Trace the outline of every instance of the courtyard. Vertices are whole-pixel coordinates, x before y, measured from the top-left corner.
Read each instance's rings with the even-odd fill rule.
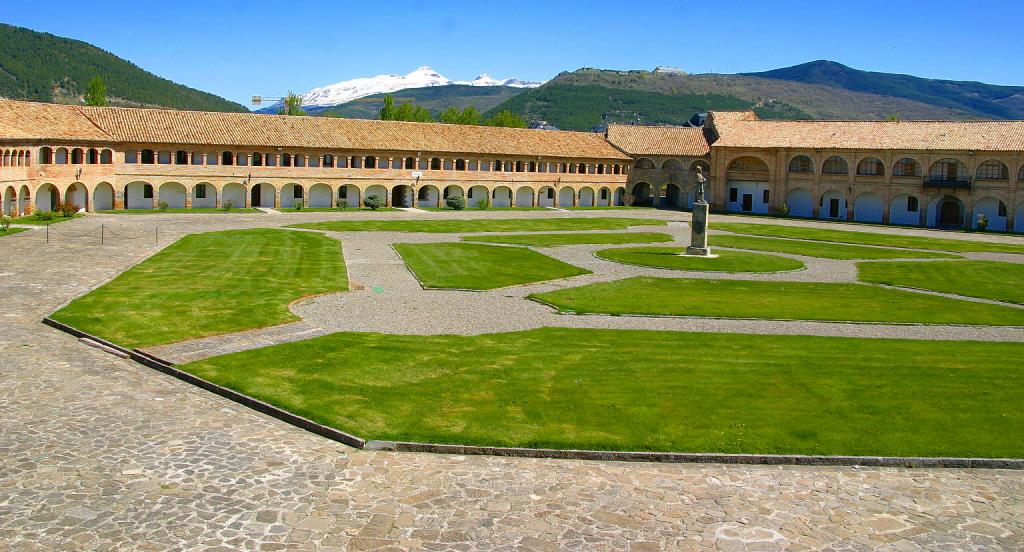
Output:
[[[9,542],[75,543],[80,547],[115,547],[140,538],[159,546],[414,548],[512,548],[645,549],[879,547],[899,543],[921,547],[1019,548],[1024,534],[1020,472],[996,470],[654,464],[370,452],[333,443],[97,349],[38,323],[47,314],[123,346],[140,347],[197,375],[369,438],[508,446],[757,453],[1024,457],[1019,408],[1024,391],[1018,365],[1024,336],[1020,286],[1021,239],[888,228],[847,227],[723,217],[719,236],[732,245],[705,266],[679,265],[673,252],[687,243],[688,215],[678,212],[601,212],[313,213],[119,216],[92,215],[59,224],[47,245],[39,228],[3,237],[5,381],[0,406],[12,414],[0,429],[0,487],[14,491],[0,505],[0,538]],[[102,245],[91,230],[101,222],[115,230]],[[146,519],[155,511],[180,520],[172,527]],[[54,486],[77,497],[73,504],[48,496]],[[147,238],[159,226],[163,241]]]

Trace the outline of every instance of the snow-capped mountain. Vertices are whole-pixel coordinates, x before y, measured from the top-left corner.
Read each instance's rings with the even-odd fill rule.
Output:
[[[506,79],[495,79],[486,74],[482,74],[472,81],[455,81],[447,78],[427,66],[423,66],[405,75],[380,75],[373,77],[357,78],[314,89],[303,95],[303,105],[307,107],[324,107],[340,105],[360,98],[376,94],[396,92],[405,89],[452,85],[489,86],[507,86],[519,88],[531,88],[539,86],[544,82],[534,81],[524,81],[512,78]]]

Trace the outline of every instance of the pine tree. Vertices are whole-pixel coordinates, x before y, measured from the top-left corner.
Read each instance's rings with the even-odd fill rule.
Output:
[[[84,102],[86,106],[104,107],[109,105],[107,97],[106,87],[103,81],[99,76],[95,76],[88,83],[86,92],[83,97]]]

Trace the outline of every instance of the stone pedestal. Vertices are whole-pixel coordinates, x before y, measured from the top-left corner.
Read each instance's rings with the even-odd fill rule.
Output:
[[[705,202],[702,201],[693,203],[692,213],[691,230],[691,242],[686,251],[686,255],[705,256],[711,256],[711,251],[707,241],[707,223],[709,211],[709,204]]]

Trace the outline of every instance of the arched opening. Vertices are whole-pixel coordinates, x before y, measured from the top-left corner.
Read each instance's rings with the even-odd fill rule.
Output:
[[[31,193],[27,185],[23,185],[19,191],[18,202],[18,212],[21,217],[30,213],[31,207]]]
[[[143,149],[140,153],[140,163],[145,164],[155,164],[156,160],[154,151],[150,149]]]
[[[653,201],[653,189],[650,183],[644,182],[638,182],[633,187],[631,192],[632,200],[631,205],[635,206],[644,205],[651,205]]]
[[[922,169],[919,162],[912,158],[901,158],[893,165],[892,176],[897,177],[922,177]]]
[[[252,186],[250,190],[250,204],[254,207],[271,208],[275,206],[276,189],[273,185],[265,183],[259,183]]]
[[[804,174],[814,174],[814,163],[811,157],[804,155],[796,155],[789,161],[788,170],[789,173]]]
[[[40,153],[39,162],[42,164],[54,164],[54,153],[52,148],[48,147],[44,147],[40,149]]]
[[[221,198],[220,205],[214,205],[218,207],[225,207],[230,203],[232,208],[245,208],[246,188],[242,183],[232,182],[224,185],[221,192]],[[216,191],[211,185],[211,192],[214,197],[216,203]]]
[[[538,168],[537,162],[535,161],[530,161],[528,167],[528,172],[537,172]]]
[[[224,166],[230,166],[234,165],[234,153],[229,151],[225,151],[221,153],[220,164]]]
[[[186,200],[187,190],[185,186],[176,182],[168,182],[161,185],[158,191],[158,202],[166,202],[168,208],[175,209],[184,209],[186,205]]]
[[[533,189],[528,187],[523,186],[516,190],[515,205],[518,207],[533,207],[534,196],[533,195]]]
[[[377,158],[374,156],[367,156],[365,159],[364,168],[369,169],[377,169]]]
[[[824,161],[821,173],[824,175],[848,175],[849,173],[848,163],[842,156],[831,156]]]
[[[935,199],[929,205],[928,220],[931,222],[930,226],[959,229],[964,227],[965,210],[962,202],[955,197],[947,195]]]
[[[176,150],[174,156],[174,164],[179,165],[189,165],[189,152],[184,150]]]
[[[893,198],[890,204],[889,223],[892,224],[917,226],[921,224],[920,207],[920,199],[915,196],[907,194],[900,194]]]
[[[662,170],[682,170],[683,168],[682,162],[676,159],[668,159],[663,162],[661,166]]]
[[[124,187],[124,201],[126,209],[152,209],[154,204],[153,200],[154,194],[153,186],[145,182],[131,182]]]
[[[409,208],[414,206],[413,203],[414,198],[413,189],[410,185],[401,184],[392,187],[392,206],[395,207]]]
[[[670,182],[666,187],[666,194],[665,198],[667,205],[677,207],[683,207],[686,203],[686,198],[680,186]]]
[[[545,207],[554,207],[555,199],[555,189],[551,186],[544,186],[539,189],[538,194],[538,206]]]
[[[883,222],[883,202],[882,197],[877,194],[870,192],[866,192],[861,194],[855,199],[853,216],[855,221],[871,223],[879,223]]]
[[[388,193],[387,188],[382,185],[372,185],[366,188],[365,195],[366,200],[372,196],[376,196],[380,198],[382,202],[387,200]],[[364,201],[365,204],[365,198]]]
[[[93,195],[93,209],[96,211],[104,211],[114,209],[115,199],[115,193],[112,185],[106,182],[101,182],[94,188]]]
[[[338,187],[338,193],[337,198],[339,202],[344,202],[343,205],[346,208],[358,208],[360,205],[360,191],[358,187],[354,185],[343,185]]]
[[[655,164],[651,159],[647,158],[638,158],[634,163],[634,168],[639,169],[655,169]]]
[[[60,200],[60,194],[54,185],[47,183],[37,189],[35,203],[35,211],[40,212],[52,212],[56,210],[56,206]]]
[[[861,160],[858,164],[856,174],[859,176],[884,176],[884,164],[880,159],[873,157],[869,157]],[[855,216],[856,214],[856,207],[855,209]]]
[[[408,157],[404,158],[404,168],[407,169],[411,170],[416,168],[416,159],[412,157]]]
[[[215,188],[211,183],[196,183],[192,188],[192,200],[191,204],[192,208],[214,208],[217,206],[216,199],[217,193]]]
[[[595,201],[596,197],[593,188],[588,187],[584,187],[579,189],[578,200],[578,206],[585,207],[592,207],[596,205]]]
[[[323,157],[323,167],[328,168],[334,168],[335,164],[335,157],[331,154],[325,154]]]
[[[599,190],[597,204],[599,206],[613,206],[613,195],[612,190],[606,187],[604,187]]]
[[[979,217],[983,214],[988,220],[987,230],[995,231],[1007,231],[1007,208],[1004,202],[998,199],[990,197],[986,197],[979,200],[975,203],[971,219],[971,227],[977,230]]]
[[[87,150],[87,154],[86,163],[92,165],[99,164],[99,152],[96,148],[91,148]]]
[[[494,188],[491,195],[491,203],[493,207],[510,207],[512,204],[512,189],[506,186],[499,186]]]
[[[966,165],[956,159],[946,158],[933,163],[929,170],[928,180],[933,182],[942,183],[954,183],[967,181],[969,178]]]
[[[75,148],[71,150],[71,164],[84,164],[84,153],[82,148]]]
[[[2,213],[4,216],[13,217],[18,217],[17,193],[13,186],[8,186],[5,190],[3,198]]]
[[[417,207],[424,208],[437,207],[440,193],[437,187],[430,185],[423,185],[417,191]]]
[[[474,208],[485,207],[489,202],[489,192],[487,188],[481,185],[472,186],[468,191],[467,196],[467,207]]]
[[[831,220],[845,220],[847,217],[847,202],[845,196],[839,192],[834,190],[829,190],[822,194],[819,206],[819,218]]]
[[[789,192],[786,199],[786,203],[788,210],[790,216],[808,218],[813,218],[813,197],[809,191],[801,188],[796,188]]]
[[[442,162],[440,158],[435,157],[430,159],[429,170],[442,170]]]
[[[446,200],[451,197],[463,197],[464,193],[463,189],[459,186],[455,185],[450,185],[444,188],[443,193],[442,199]]]
[[[264,157],[262,153],[258,152],[253,152],[251,157],[252,161],[252,166],[264,166]]]
[[[55,153],[54,160],[55,164],[67,164],[69,156],[68,150],[62,147],[57,149]]]
[[[292,167],[292,155],[289,153],[281,153],[281,167]]]
[[[976,179],[981,180],[1009,180],[1009,170],[1007,166],[998,160],[988,160],[978,165],[976,172]]]
[[[293,183],[288,183],[281,189],[280,208],[287,209],[301,208],[305,206],[304,199],[304,190],[301,185]]]
[[[64,196],[64,202],[72,204],[79,208],[76,210],[88,209],[88,192],[84,184],[80,183],[72,183],[66,190]]]
[[[314,208],[333,208],[333,196],[332,189],[327,184],[321,183],[316,183],[310,187],[309,194],[309,207]]]

